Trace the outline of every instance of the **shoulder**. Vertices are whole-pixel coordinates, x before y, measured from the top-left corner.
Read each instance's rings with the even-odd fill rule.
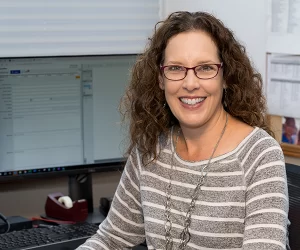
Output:
[[[265,167],[268,168],[274,166],[280,166],[280,168],[284,168],[285,163],[284,160],[284,156],[281,148],[278,142],[264,130],[256,126],[247,139],[243,147],[239,153],[239,159],[244,169],[246,174],[252,175],[256,172],[258,168],[260,169]]]
[[[266,149],[270,149],[268,150],[275,149],[276,149],[282,152],[281,148],[278,142],[270,135],[264,130],[260,128],[256,127],[255,127],[253,132],[249,140],[247,147],[258,147],[263,150]]]
[[[256,127],[254,129],[249,135],[245,144],[243,148],[243,153],[242,151],[241,156],[245,157],[249,157],[253,159],[259,157],[266,155],[271,155],[275,154],[282,158],[283,156],[282,150],[278,142],[264,130],[260,128]]]

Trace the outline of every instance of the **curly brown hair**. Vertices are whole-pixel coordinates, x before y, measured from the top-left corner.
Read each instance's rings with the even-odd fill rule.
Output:
[[[168,107],[163,107],[166,102],[164,92],[159,87],[159,77],[161,74],[160,65],[163,65],[165,49],[170,38],[177,34],[184,32],[198,30],[206,32],[214,41],[218,49],[219,57],[224,66],[224,71],[223,76],[227,86],[226,93],[223,97],[224,108],[229,114],[251,126],[256,126],[266,130],[269,134],[273,135],[266,118],[266,104],[262,89],[262,77],[253,67],[247,55],[245,47],[238,42],[234,36],[233,32],[226,27],[222,22],[209,13],[201,12],[190,13],[183,11],[173,13],[164,21],[160,22],[156,25],[154,33],[147,46],[143,54],[139,56],[132,70],[131,81],[123,98],[123,106],[121,106],[121,113],[124,119],[129,118],[129,132],[130,140],[127,153],[130,153],[132,149],[136,146],[142,154],[143,163],[149,157],[157,158],[157,144],[159,136],[164,133],[168,133],[170,127],[179,123]]]

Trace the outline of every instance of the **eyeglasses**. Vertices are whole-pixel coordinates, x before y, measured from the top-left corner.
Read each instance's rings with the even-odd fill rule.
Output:
[[[187,75],[188,70],[193,70],[197,78],[207,80],[207,79],[211,79],[217,76],[220,69],[221,68],[223,67],[223,63],[219,63],[221,64],[203,64],[190,68],[178,65],[173,65],[161,66],[160,68],[164,75],[168,80],[176,81],[183,80]]]

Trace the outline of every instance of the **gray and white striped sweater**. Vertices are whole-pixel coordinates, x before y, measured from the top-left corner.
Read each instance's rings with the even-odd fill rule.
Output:
[[[186,249],[218,250],[280,250],[285,249],[288,218],[288,194],[284,158],[281,148],[278,143],[263,130],[256,127],[233,151],[212,159],[205,184],[202,188],[193,213],[190,229],[191,237]],[[142,165],[138,150],[134,151],[129,157],[117,190],[108,216],[100,226],[96,234],[79,247],[78,250],[119,249],[130,249],[146,239],[148,249],[165,249],[165,232],[164,228],[165,216],[166,188],[169,182],[169,175],[173,146],[170,135],[166,140],[160,140],[161,152],[156,161],[146,166]],[[207,164],[207,160],[196,162],[186,162],[174,153],[174,168],[172,174],[172,208],[171,213],[172,229],[171,233],[174,241],[174,249],[178,249],[179,240],[183,227],[183,221],[191,200],[191,195],[201,174],[201,168]]]

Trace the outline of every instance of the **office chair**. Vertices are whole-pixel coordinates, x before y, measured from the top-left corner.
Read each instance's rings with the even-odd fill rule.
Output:
[[[300,248],[300,193],[300,166],[295,165],[291,164],[286,164],[286,169],[288,186],[289,198],[289,216],[288,216],[291,223],[289,227],[289,243],[291,250],[299,250]]]

